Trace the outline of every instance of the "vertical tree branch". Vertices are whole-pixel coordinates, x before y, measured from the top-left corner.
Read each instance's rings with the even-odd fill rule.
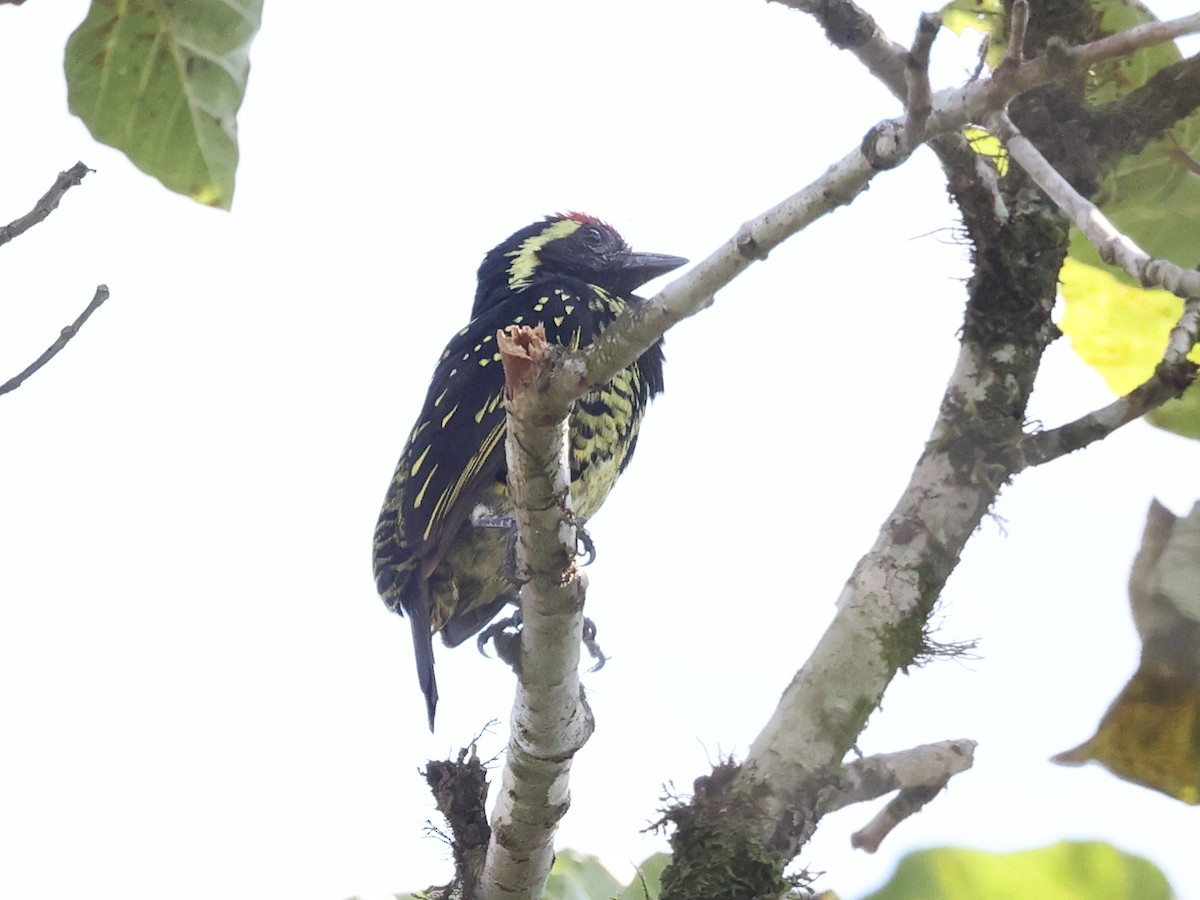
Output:
[[[570,804],[568,781],[572,759],[592,734],[593,721],[578,678],[586,579],[576,565],[577,530],[571,511],[565,411],[547,414],[538,409],[538,390],[556,350],[546,342],[544,328],[512,328],[496,335],[505,372],[508,415],[506,445],[510,495],[518,529],[516,556],[518,577],[526,582],[521,594],[522,623],[517,686],[508,747],[491,824],[492,832],[481,884],[481,896],[487,900],[538,900],[551,869],[555,829]]]

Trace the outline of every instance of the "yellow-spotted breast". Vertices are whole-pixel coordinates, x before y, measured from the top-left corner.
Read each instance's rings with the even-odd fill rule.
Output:
[[[450,340],[436,366],[422,410],[402,452],[384,502],[374,535],[374,572],[379,593],[389,608],[410,619],[419,682],[432,731],[438,698],[431,637],[439,633],[447,646],[455,646],[481,631],[508,603],[516,602],[518,590],[506,569],[507,529],[475,525],[476,512],[502,518],[511,512],[506,493],[504,379],[495,333],[510,325],[544,326],[548,341],[572,347],[588,346],[625,308],[643,301],[632,292],[643,284],[686,263],[681,257],[633,251],[613,228],[592,216],[572,213],[552,216],[518,231],[488,253],[478,271],[478,286],[469,323]],[[569,417],[572,504],[578,517],[586,521],[600,507],[634,453],[641,421],[650,400],[663,389],[663,352],[660,340],[608,383],[579,399]]]

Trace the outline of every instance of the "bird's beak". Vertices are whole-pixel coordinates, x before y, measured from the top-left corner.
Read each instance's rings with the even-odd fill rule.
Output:
[[[632,290],[661,275],[679,268],[689,262],[685,258],[663,254],[630,252],[620,260],[620,269],[623,281]]]

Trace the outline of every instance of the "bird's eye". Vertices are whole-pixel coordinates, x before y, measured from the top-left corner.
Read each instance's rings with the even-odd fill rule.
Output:
[[[605,236],[602,230],[595,226],[588,226],[583,231],[581,237],[583,242],[589,249],[598,250],[605,244]]]

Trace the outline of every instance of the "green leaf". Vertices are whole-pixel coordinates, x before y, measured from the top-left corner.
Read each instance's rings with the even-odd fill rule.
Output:
[[[1044,848],[1008,854],[995,854],[959,848],[944,848],[913,853],[902,859],[888,885],[863,900],[1012,900],[1016,898],[1054,898],[1058,900],[1170,900],[1174,896],[1164,875],[1149,860],[1120,851],[1103,842],[1062,842]]]
[[[570,850],[558,852],[543,894],[543,900],[606,900],[615,896],[621,889],[619,882],[611,875],[595,857],[583,855]]]
[[[248,48],[260,25],[262,0],[93,0],[87,16],[67,41],[65,62],[69,109],[81,118],[97,140],[121,149],[133,163],[170,189],[205,204],[227,209],[231,206],[238,157],[236,115],[244,95],[249,69]]]

